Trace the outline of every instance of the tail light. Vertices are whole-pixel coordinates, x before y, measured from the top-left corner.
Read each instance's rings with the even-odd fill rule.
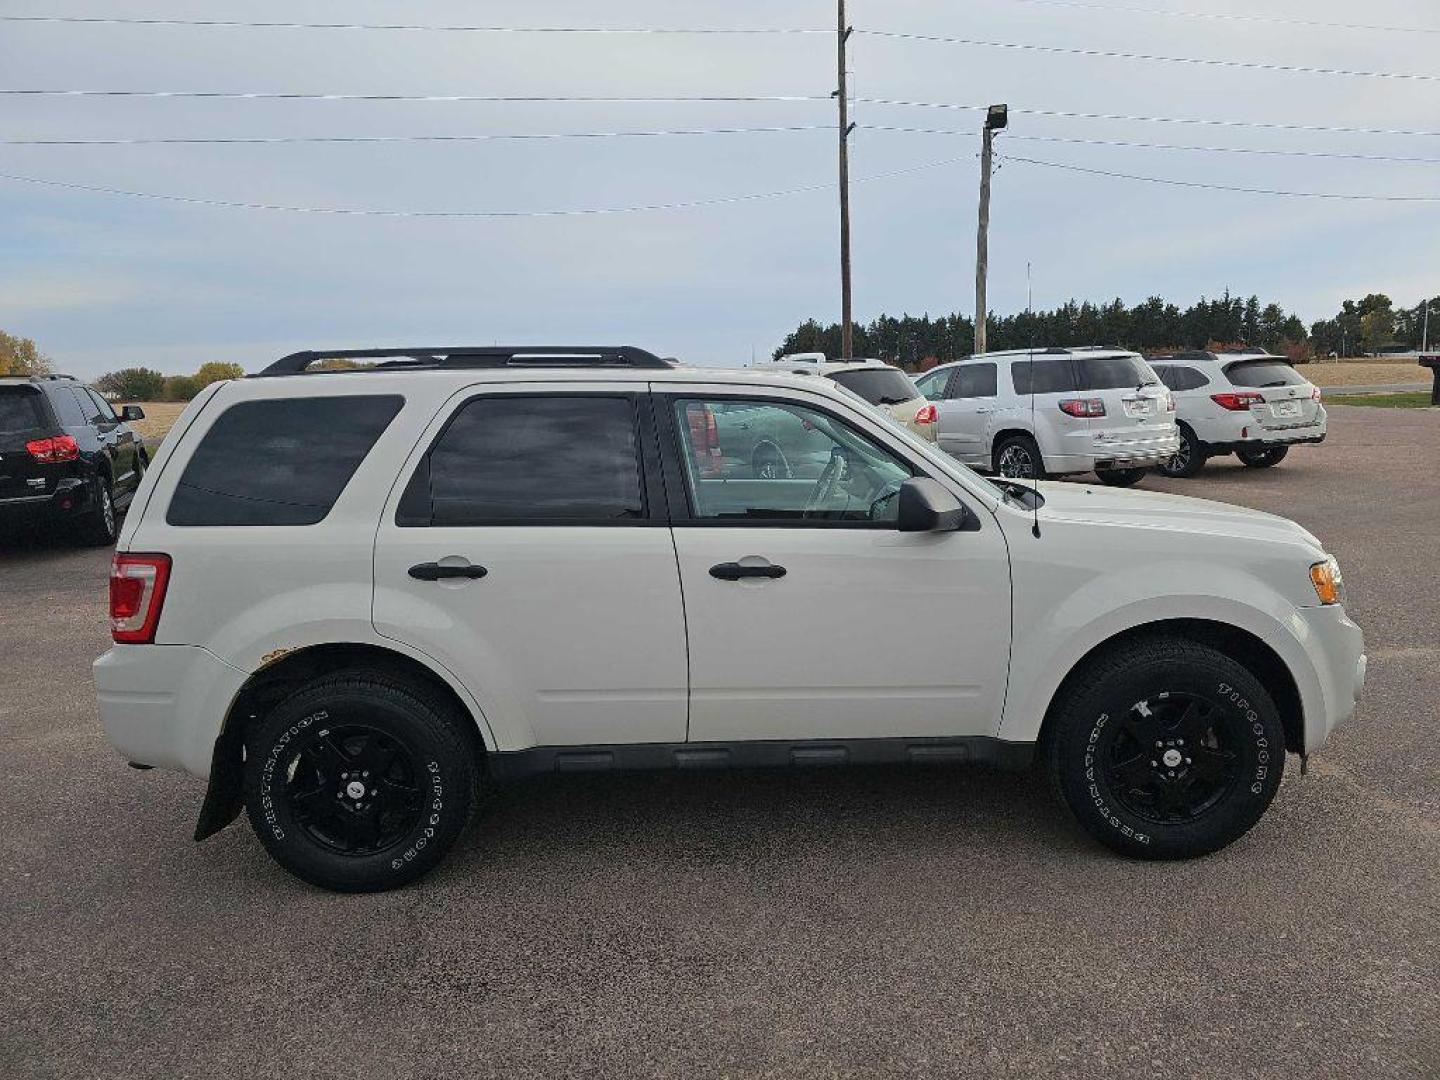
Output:
[[[1073,417],[1102,417],[1106,415],[1105,405],[1102,399],[1067,399],[1059,402],[1059,408],[1064,412]]]
[[[1212,399],[1223,408],[1230,411],[1246,411],[1254,405],[1263,404],[1263,396],[1257,393],[1249,392],[1241,393],[1223,393],[1211,395]]]
[[[936,423],[938,415],[936,405],[928,403],[919,408],[915,414],[914,421],[917,424],[931,424]]]
[[[722,472],[722,456],[716,416],[710,407],[698,404],[691,404],[686,407],[686,418],[689,429],[692,449],[701,476],[715,476]]]
[[[165,595],[171,566],[170,556],[163,554],[117,554],[113,558],[109,586],[110,621],[113,640],[118,643],[149,643],[153,642]]]
[[[1313,401],[1318,402],[1322,399],[1322,394],[1319,387],[1313,387],[1309,398]]]
[[[30,441],[26,445],[26,449],[36,461],[44,463],[54,463],[76,460],[79,454],[78,444],[70,434]]]
[[[1171,412],[1176,411],[1176,403],[1173,395],[1166,395],[1166,411]]]

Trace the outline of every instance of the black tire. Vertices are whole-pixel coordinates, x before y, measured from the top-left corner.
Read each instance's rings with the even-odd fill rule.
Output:
[[[1131,487],[1138,483],[1146,474],[1147,470],[1143,468],[1127,468],[1125,469],[1110,469],[1098,471],[1096,475],[1102,484],[1115,487]]]
[[[1199,473],[1208,459],[1208,455],[1203,444],[1197,439],[1193,431],[1186,425],[1182,423],[1178,425],[1181,444],[1179,452],[1169,460],[1156,466],[1156,470],[1163,475],[1174,478],[1191,478]]]
[[[373,672],[348,671],[314,680],[275,706],[246,737],[245,802],[251,825],[264,847],[282,867],[311,884],[341,892],[379,892],[413,882],[436,866],[468,825],[478,801],[479,771],[463,725],[469,721],[422,689],[404,681]]]
[[[1046,755],[1054,784],[1083,827],[1102,843],[1121,854],[1144,859],[1181,859],[1205,855],[1227,846],[1251,828],[1265,812],[1279,787],[1285,763],[1284,729],[1270,695],[1250,671],[1214,648],[1184,639],[1159,637],[1116,648],[1097,659],[1076,679],[1072,679],[1047,732]]]
[[[1005,478],[1042,480],[1047,478],[1042,456],[1034,438],[1026,434],[1014,434],[1006,437],[996,444],[993,451],[992,465],[995,473]]]
[[[1255,468],[1267,468],[1279,464],[1288,454],[1289,446],[1278,446],[1258,449],[1244,449],[1237,451],[1237,456],[1246,467]]]
[[[78,535],[83,544],[94,546],[114,545],[117,535],[117,512],[114,504],[113,493],[109,480],[105,476],[97,474],[91,481],[90,506],[78,521]]]

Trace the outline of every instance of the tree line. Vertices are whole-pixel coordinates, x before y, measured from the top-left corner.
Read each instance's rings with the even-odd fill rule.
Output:
[[[245,374],[243,367],[237,363],[209,362],[201,365],[193,375],[166,375],[157,371],[141,367],[123,369],[105,374],[94,382],[97,389],[122,401],[190,401],[206,386],[220,380],[242,378]]]
[[[1273,303],[1262,304],[1257,296],[1242,298],[1226,293],[1218,299],[1203,298],[1184,309],[1157,296],[1130,307],[1119,299],[1100,304],[1072,300],[1052,310],[989,316],[986,345],[993,350],[1090,344],[1116,345],[1151,355],[1178,350],[1246,346],[1259,347],[1303,364],[1317,355],[1355,355],[1403,346],[1420,347],[1424,305],[1398,309],[1382,293],[1344,303],[1336,318],[1313,323],[1308,330],[1301,318]],[[973,352],[974,322],[969,316],[955,313],[940,316],[886,315],[853,327],[855,355],[882,359],[913,368],[960,358]],[[809,319],[787,335],[773,355],[820,351],[831,357],[841,356],[841,326]],[[1440,327],[1439,297],[1429,305]]]

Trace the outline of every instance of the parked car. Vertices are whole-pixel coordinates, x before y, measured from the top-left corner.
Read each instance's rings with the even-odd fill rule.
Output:
[[[1040,478],[1093,471],[1103,484],[1126,487],[1139,482],[1148,468],[1170,458],[1179,446],[1172,397],[1139,354],[1106,347],[1073,347],[984,353],[940,366],[921,376],[916,385],[936,406],[939,446],[965,464],[1009,478]]]
[[[117,515],[129,506],[147,463],[145,448],[129,424],[145,416],[139,406],[125,406],[119,416],[98,392],[65,374],[23,377],[0,377],[0,526],[30,525],[67,530],[89,544],[106,545],[115,542]]]
[[[1151,358],[1153,368],[1175,397],[1181,445],[1174,457],[1157,465],[1157,470],[1172,477],[1191,477],[1198,473],[1209,458],[1234,452],[1247,467],[1264,468],[1279,464],[1295,444],[1318,444],[1326,438],[1327,418],[1319,389],[1298,373],[1286,358],[1257,351],[1212,352],[1194,351]]]
[[[881,360],[828,361],[823,353],[786,354],[774,360],[757,360],[753,369],[816,374],[830,379],[890,416],[893,420],[929,441],[936,441],[936,411],[907,373]]]
[[[1188,858],[1228,845],[1259,820],[1278,788],[1287,753],[1312,754],[1353,710],[1366,674],[1362,632],[1346,615],[1338,566],[1311,533],[1274,515],[1177,496],[986,480],[823,378],[738,370],[681,369],[636,348],[475,348],[295,353],[255,377],[210,385],[187,407],[144,478],[120,537],[110,584],[111,649],[93,665],[101,717],[108,739],[132,763],[184,770],[209,782],[195,837],[210,837],[244,811],[269,854],[298,877],[328,888],[363,892],[403,885],[439,863],[492,785],[534,772],[894,762],[1043,763],[1078,821],[1105,845],[1137,858]],[[829,451],[819,476],[713,475],[709,422],[729,406],[808,424]],[[324,359],[369,359],[366,369],[308,371]]]

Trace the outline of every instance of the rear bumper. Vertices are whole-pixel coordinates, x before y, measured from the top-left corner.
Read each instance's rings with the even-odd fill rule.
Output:
[[[1289,432],[1282,431],[1268,432],[1259,437],[1242,439],[1224,443],[1207,443],[1206,448],[1208,453],[1229,453],[1250,449],[1322,443],[1326,437],[1326,433],[1322,426],[1318,432],[1311,428]]]
[[[100,717],[108,741],[128,762],[181,770],[199,777],[209,777],[215,743],[228,709],[247,676],[202,647],[178,645],[116,645],[93,663]]]
[[[1117,439],[1094,443],[1088,453],[1045,458],[1046,470],[1051,473],[1091,472],[1100,470],[1151,467],[1172,457],[1179,449],[1178,429],[1169,434],[1142,440],[1127,440]]]
[[[58,480],[53,491],[17,497],[0,498],[0,525],[22,525],[64,519],[89,509],[91,498],[90,487],[80,478],[68,477]]]

